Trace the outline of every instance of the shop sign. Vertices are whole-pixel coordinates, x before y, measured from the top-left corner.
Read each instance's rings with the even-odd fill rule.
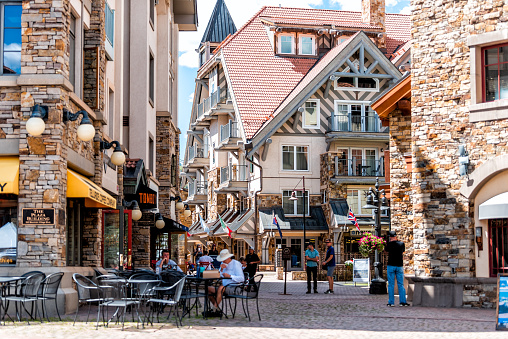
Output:
[[[282,260],[291,260],[291,248],[289,247],[284,247],[282,250]]]
[[[370,280],[370,265],[369,258],[365,258],[367,259],[353,259],[353,281],[356,282],[369,282]]]
[[[350,232],[351,236],[362,236],[366,234],[367,233],[372,233],[373,235],[374,231],[368,230],[359,231],[355,230],[357,231],[352,231]]]
[[[55,225],[55,209],[22,209],[22,223],[25,225]]]
[[[496,330],[508,330],[508,275],[504,274],[498,274],[497,293]]]

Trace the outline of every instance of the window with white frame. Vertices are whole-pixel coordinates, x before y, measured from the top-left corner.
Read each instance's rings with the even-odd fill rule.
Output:
[[[314,36],[310,35],[299,35],[299,54],[302,55],[314,55],[316,54],[315,47],[315,40]]]
[[[289,34],[285,34],[283,35],[279,35],[278,43],[279,49],[279,54],[295,54],[295,50],[294,52],[295,47],[294,36]]]
[[[335,90],[363,91],[372,92],[379,92],[379,79],[375,78],[361,78],[355,77],[353,72],[351,76],[337,77],[334,82],[334,86]]]
[[[304,104],[303,125],[304,128],[313,129],[320,129],[320,99],[310,99]]]
[[[335,100],[334,105],[335,103],[334,115],[332,118],[332,125],[331,127],[333,131],[348,132],[379,132],[381,129],[381,122],[377,114],[368,104],[368,102],[351,102],[339,100]]]
[[[282,168],[283,170],[298,171],[307,171],[309,167],[308,164],[308,146],[304,146],[284,145],[282,148],[282,155],[283,163]]]
[[[347,189],[347,201],[348,205],[351,209],[355,215],[370,215],[372,214],[371,210],[362,208],[366,205],[366,198],[365,194],[369,189]]]
[[[282,199],[284,214],[287,215],[303,215],[304,208],[304,204],[303,199],[304,198],[303,191],[295,191],[297,200],[289,200],[292,195],[293,190],[283,190],[283,199]],[[307,190],[305,193],[305,211],[306,215],[309,215],[309,193]]]

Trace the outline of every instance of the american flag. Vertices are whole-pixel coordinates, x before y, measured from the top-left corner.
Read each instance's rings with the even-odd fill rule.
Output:
[[[350,220],[356,227],[359,232],[360,230],[360,228],[355,215],[354,214],[351,208],[350,206],[348,216],[348,220]]]

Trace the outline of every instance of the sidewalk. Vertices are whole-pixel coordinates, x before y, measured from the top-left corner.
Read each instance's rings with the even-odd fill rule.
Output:
[[[507,332],[495,332],[495,311],[478,309],[444,309],[413,307],[386,307],[387,295],[369,295],[367,287],[357,287],[336,283],[334,287],[335,294],[327,296],[323,293],[328,287],[326,282],[318,282],[319,294],[306,294],[306,281],[287,281],[287,292],[293,295],[279,295],[283,290],[283,282],[276,279],[274,273],[269,273],[264,276],[259,301],[262,321],[258,320],[254,301],[249,304],[252,319],[251,323],[243,316],[240,304],[236,319],[221,319],[215,318],[204,320],[193,312],[191,317],[183,320],[184,327],[178,330],[172,321],[138,330],[133,323],[126,324],[126,329],[123,333],[118,325],[113,325],[109,328],[100,327],[96,332],[94,322],[85,325],[86,307],[79,312],[82,320],[73,327],[71,322],[35,324],[30,325],[7,322],[7,326],[0,326],[0,337],[5,338],[24,338],[28,337],[51,338],[140,338],[144,337],[157,338],[250,338],[301,338],[305,337],[318,338],[408,338],[507,338]],[[66,319],[71,319],[69,314]]]

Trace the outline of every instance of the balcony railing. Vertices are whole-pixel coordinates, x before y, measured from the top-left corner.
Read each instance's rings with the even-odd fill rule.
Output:
[[[248,174],[247,176],[248,166],[246,165],[235,165],[231,164],[231,165],[223,167],[220,168],[220,184],[221,184],[232,181],[248,181]]]
[[[349,114],[347,115],[333,115],[330,119],[331,131],[336,132],[356,132],[387,133],[389,128],[382,128],[380,118],[376,115],[362,116]]]
[[[375,177],[380,177],[384,176],[384,159],[382,156],[380,160],[370,159],[359,159],[355,158],[349,159],[343,159],[339,158],[339,154],[332,157],[332,163],[333,169],[332,173],[334,177],[343,176]]]
[[[196,195],[207,195],[207,183],[204,181],[201,181],[193,180],[189,182],[189,187],[188,189],[189,197],[192,197]]]
[[[198,145],[194,145],[189,148],[188,156],[188,160],[191,161],[195,158],[202,158],[204,157],[202,148],[197,146]]]
[[[228,124],[224,125],[221,125],[220,130],[220,142],[222,143],[226,142],[229,138],[238,138],[238,123],[231,120],[229,120]]]
[[[216,108],[218,104],[226,102],[230,97],[229,91],[227,87],[218,87],[216,91],[215,91],[201,103],[197,106],[197,114],[198,120],[205,113],[210,111],[212,109]]]

